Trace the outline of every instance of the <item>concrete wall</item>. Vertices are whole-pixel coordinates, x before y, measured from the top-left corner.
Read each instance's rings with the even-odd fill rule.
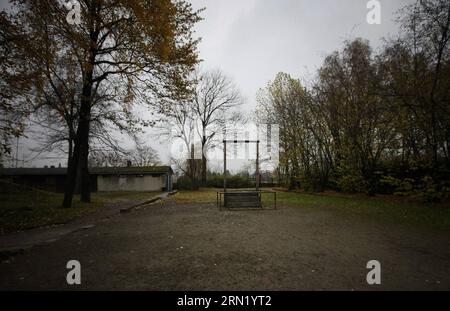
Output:
[[[165,175],[161,176],[156,176],[154,177],[150,175],[139,176],[137,175],[124,175],[120,176],[114,175],[98,175],[97,178],[97,187],[98,191],[161,191],[164,186],[165,188]]]

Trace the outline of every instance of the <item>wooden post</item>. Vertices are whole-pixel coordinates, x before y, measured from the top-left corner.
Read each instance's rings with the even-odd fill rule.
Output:
[[[223,182],[224,192],[226,192],[226,140],[223,141],[224,147],[224,165]]]
[[[260,180],[259,173],[259,140],[257,140],[256,145],[256,189],[258,192],[259,188],[259,178]]]

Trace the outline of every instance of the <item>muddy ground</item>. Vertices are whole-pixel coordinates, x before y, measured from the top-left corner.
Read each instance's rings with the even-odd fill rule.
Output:
[[[277,210],[219,211],[214,204],[183,204],[170,200],[143,207],[126,214],[118,215],[97,223],[95,227],[73,232],[50,244],[32,248],[21,254],[3,261],[0,265],[0,289],[66,289],[127,290],[450,290],[450,234],[446,232],[432,231],[391,224],[384,224],[354,215],[343,214],[327,209],[281,206]],[[66,263],[74,258],[81,263],[81,285],[68,286],[66,282]],[[366,281],[367,261],[377,259],[381,264],[381,276],[382,284],[369,286]]]

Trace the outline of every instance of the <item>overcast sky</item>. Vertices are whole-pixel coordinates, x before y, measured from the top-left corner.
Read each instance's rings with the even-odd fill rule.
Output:
[[[406,4],[413,2],[413,0],[381,0],[381,25],[371,25],[367,23],[366,16],[369,11],[366,7],[368,0],[189,0],[195,9],[206,8],[201,14],[204,19],[196,27],[196,35],[202,38],[199,49],[203,69],[220,68],[236,82],[246,100],[245,109],[252,111],[256,104],[255,96],[258,89],[263,87],[281,71],[288,73],[297,78],[308,80],[312,78],[326,55],[342,47],[343,41],[359,37],[368,39],[374,48],[379,47],[383,38],[396,35],[399,27],[394,23],[395,13]],[[27,165],[56,165],[60,162],[65,163],[64,157],[61,161],[57,159],[35,161]],[[153,147],[160,151],[162,160],[167,162],[166,151],[150,138]],[[31,143],[22,139],[19,155],[24,151],[27,157],[26,146]]]
[[[375,47],[380,45],[381,39],[397,33],[398,27],[394,22],[395,12],[404,5],[414,1],[400,0],[381,0],[381,25],[369,25],[366,20],[366,16],[369,11],[366,7],[368,0],[190,0],[195,9],[206,8],[202,14],[204,18],[196,27],[197,33],[202,39],[199,48],[204,68],[220,68],[234,79],[247,99],[247,108],[253,108],[255,104],[255,95],[258,89],[265,86],[280,70],[299,78],[311,78],[326,55],[342,47],[343,41],[357,37],[367,38]]]

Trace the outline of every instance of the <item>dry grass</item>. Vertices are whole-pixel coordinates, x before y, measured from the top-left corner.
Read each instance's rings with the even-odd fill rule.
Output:
[[[0,234],[5,234],[11,232],[24,230],[43,226],[66,223],[81,216],[94,212],[103,207],[104,205],[122,201],[137,201],[152,197],[161,193],[159,192],[108,192],[92,193],[91,203],[81,203],[79,196],[74,196],[72,208],[61,208],[63,194],[44,191],[35,189],[30,187],[17,185],[8,183],[0,183]]]
[[[179,192],[175,195],[171,197],[177,202],[182,203],[215,203],[216,201],[216,193],[218,189],[209,188],[205,188],[197,191],[183,190]]]
[[[277,207],[290,206],[299,208],[306,207],[311,207],[317,210],[321,210],[325,209],[338,213],[344,213],[352,215],[357,215],[374,219],[384,222],[388,222],[399,223],[414,226],[419,226],[445,230],[450,231],[450,208],[441,204],[404,202],[396,200],[380,199],[376,197],[332,195],[333,194],[321,195],[291,192],[277,192]],[[216,191],[221,191],[221,189],[201,189],[197,191],[181,191],[173,197],[177,202],[184,203],[216,203]],[[273,198],[271,194],[263,194],[263,205],[272,206]]]

